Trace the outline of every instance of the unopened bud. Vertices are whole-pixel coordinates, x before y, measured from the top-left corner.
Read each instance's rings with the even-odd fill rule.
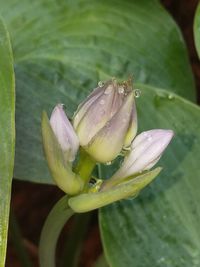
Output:
[[[86,100],[86,101],[82,103],[75,114],[73,121],[74,127],[79,138],[80,144],[96,161],[105,163],[111,161],[117,157],[123,147],[129,145],[135,136],[137,129],[137,116],[136,112],[133,92],[131,82],[129,81],[122,83],[118,83],[113,78],[113,80],[106,82],[105,85],[97,87]]]
[[[103,186],[104,189],[108,187],[112,187],[114,185],[119,183],[125,179],[126,177],[130,177],[142,172],[146,170],[149,170],[158,162],[164,151],[170,142],[174,134],[172,130],[155,129],[153,130],[145,131],[138,135],[134,140],[131,146],[131,150],[125,158],[123,163],[119,170],[108,180],[107,180]]]
[[[70,195],[74,195],[78,193],[82,190],[84,185],[82,179],[77,174],[72,171],[71,164],[66,160],[66,156],[61,147],[60,143],[58,143],[58,140],[53,130],[46,113],[44,112],[43,111],[42,118],[42,129],[43,145],[45,154],[51,174],[58,187],[66,193]]]

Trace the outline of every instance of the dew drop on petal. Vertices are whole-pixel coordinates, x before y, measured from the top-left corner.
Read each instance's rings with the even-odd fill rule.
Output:
[[[125,151],[126,152],[131,150],[131,146],[126,146],[128,147],[123,147],[123,151]]]
[[[104,115],[105,114],[105,110],[101,110],[100,113],[100,115]]]
[[[108,86],[105,91],[104,94],[109,95],[110,94],[112,90],[112,86]]]
[[[102,99],[100,102],[100,105],[104,105],[105,104],[105,100]]]
[[[98,85],[99,87],[103,87],[104,86],[104,82],[100,81],[99,80]]]
[[[135,89],[134,92],[134,96],[137,98],[139,98],[141,94],[141,90],[139,89]]]
[[[107,162],[104,164],[108,166],[112,164],[112,161],[108,161],[110,162]]]
[[[119,86],[118,91],[119,94],[123,94],[124,92],[124,87],[123,86]]]

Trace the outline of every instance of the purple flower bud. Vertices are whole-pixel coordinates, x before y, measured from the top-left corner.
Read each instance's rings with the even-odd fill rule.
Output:
[[[74,130],[63,109],[63,105],[62,104],[58,104],[54,109],[51,115],[50,120],[50,124],[55,135],[60,145],[64,153],[65,151],[65,156],[68,161],[73,161],[78,150],[79,146],[79,141],[77,136]]]
[[[126,157],[121,167],[114,175],[111,179],[118,179],[127,177],[143,171],[151,169],[158,161],[171,140],[174,134],[172,130],[155,129],[143,132],[136,137],[131,146],[131,151]]]
[[[113,160],[120,152],[123,147],[129,145],[135,136],[137,129],[137,117],[132,88],[131,81],[121,83],[117,83],[115,79],[105,82],[105,85],[97,87],[79,107],[74,117],[73,124],[79,138],[81,146],[96,160],[100,162],[107,162]]]

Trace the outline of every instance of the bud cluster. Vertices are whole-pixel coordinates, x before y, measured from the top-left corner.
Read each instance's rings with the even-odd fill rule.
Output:
[[[58,104],[54,109],[49,120],[45,112],[43,113],[42,124],[42,130],[44,149],[50,171],[57,185],[68,194],[72,196],[69,200],[69,204],[74,211],[78,212],[83,212],[104,206],[115,201],[135,195],[155,178],[162,168],[157,168],[151,171],[150,170],[158,161],[174,135],[172,130],[156,129],[140,133],[137,137],[137,116],[134,93],[131,79],[122,83],[118,83],[115,78],[104,83],[99,83],[99,85],[78,108],[74,115],[71,123],[64,112],[62,104]],[[96,187],[91,187],[91,179],[92,171],[96,163],[105,163],[113,161],[121,152],[126,150],[127,152],[121,166],[111,178],[106,180],[93,179]],[[78,153],[79,160],[75,167],[72,165]],[[80,147],[81,154],[78,152]]]

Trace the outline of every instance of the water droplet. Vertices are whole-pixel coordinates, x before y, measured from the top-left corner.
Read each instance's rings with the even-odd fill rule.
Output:
[[[112,86],[108,86],[105,91],[104,94],[109,95],[111,92],[113,88]]]
[[[131,146],[127,146],[129,147],[123,147],[123,150],[126,151],[130,151],[131,150]]]
[[[152,136],[150,134],[147,138],[148,141],[152,141]]]
[[[174,99],[174,95],[173,94],[169,94],[168,97],[169,101],[170,100]]]
[[[173,98],[174,100],[174,95],[172,94],[168,94],[168,93],[163,91],[162,93],[161,89],[159,92],[158,90],[154,98],[154,104],[156,108],[159,108],[163,106],[163,104],[166,104],[170,99],[170,102]]]
[[[123,86],[119,86],[118,89],[118,93],[120,94],[124,94],[124,87]]]
[[[134,92],[134,96],[137,98],[139,98],[141,94],[141,90],[139,89],[135,89]]]
[[[112,161],[108,161],[110,162],[107,162],[104,164],[108,166],[112,164]]]
[[[164,262],[165,261],[165,257],[161,257],[161,258],[157,260],[158,265],[159,264]]]
[[[100,115],[104,115],[105,114],[105,110],[100,110]]]
[[[105,104],[105,100],[101,99],[103,100],[100,100],[100,105],[104,105]]]
[[[104,82],[100,81],[99,80],[98,85],[99,87],[103,87],[104,86]]]

